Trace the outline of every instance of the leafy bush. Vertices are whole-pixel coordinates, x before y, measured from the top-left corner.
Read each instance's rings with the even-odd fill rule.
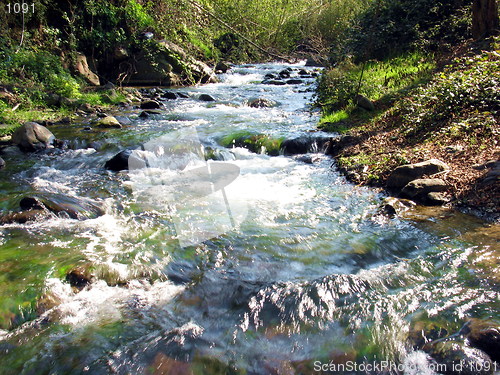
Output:
[[[483,127],[489,122],[485,118],[496,119],[492,122],[498,122],[500,115],[500,55],[496,51],[475,56],[458,59],[443,72],[437,75],[428,85],[418,88],[413,95],[402,102],[399,107],[402,115],[401,119],[405,122],[407,135],[422,133],[426,136],[442,131],[446,132],[451,130],[456,133],[472,131],[473,124]],[[482,123],[475,121],[460,122],[462,118],[474,118],[482,117]]]
[[[371,2],[370,6],[362,13],[354,26],[349,29],[347,42],[337,48],[337,53],[333,55],[338,58],[347,50],[354,55],[356,60],[377,59],[383,59],[394,54],[412,50],[419,46],[434,50],[445,44],[456,44],[469,36],[470,14],[469,10],[472,0],[439,1],[433,0],[381,0]]]

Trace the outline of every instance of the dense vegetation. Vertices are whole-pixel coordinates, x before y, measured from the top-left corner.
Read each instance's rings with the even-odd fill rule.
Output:
[[[500,84],[499,46],[497,37],[484,35],[478,40],[472,40],[472,26],[471,1],[430,2],[426,0],[402,1],[375,1],[353,22],[345,42],[332,49],[331,59],[336,65],[326,70],[319,82],[317,101],[323,112],[320,128],[354,136],[357,141],[347,145],[336,155],[339,166],[354,182],[383,185],[392,170],[397,166],[433,158],[444,160],[452,169],[444,178],[451,187],[449,191],[455,203],[482,207],[492,211],[498,210],[500,195],[497,187],[479,183],[484,171],[479,172],[471,167],[499,157],[497,144],[500,115]],[[373,103],[373,108],[360,108],[359,93]]]
[[[354,17],[368,5],[371,1],[276,0],[267,0],[255,2],[216,0],[163,0],[154,2],[141,0],[81,0],[59,1],[40,0],[25,13],[8,12],[6,7],[0,14],[0,23],[7,26],[0,29],[0,84],[3,88],[0,94],[0,123],[7,123],[0,132],[9,131],[21,122],[35,118],[42,120],[67,114],[83,103],[103,106],[123,101],[123,96],[116,92],[89,90],[86,82],[75,72],[75,62],[78,54],[85,54],[91,69],[101,77],[101,82],[126,83],[138,55],[143,54],[153,62],[158,51],[154,40],[164,39],[181,47],[192,57],[214,64],[219,60],[240,61],[257,61],[274,58],[279,55],[314,54],[320,59],[327,54],[329,46],[342,39],[343,31]],[[51,100],[53,93],[69,100]],[[179,63],[186,73],[189,79],[189,67]],[[53,112],[45,110],[52,107]]]

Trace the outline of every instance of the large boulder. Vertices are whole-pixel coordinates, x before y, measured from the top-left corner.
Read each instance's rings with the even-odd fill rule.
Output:
[[[27,122],[15,131],[12,136],[12,140],[13,144],[17,145],[22,151],[32,152],[45,149],[54,143],[55,137],[50,130],[43,126],[37,123],[33,122]]]
[[[106,162],[104,167],[109,170],[117,172],[120,171],[124,170],[128,170],[129,166],[129,159],[132,154],[132,150],[125,150],[120,152],[114,156],[109,160]]]
[[[75,63],[75,69],[79,74],[80,76],[84,78],[86,82],[92,85],[98,86],[100,85],[100,81],[98,76],[90,69],[86,56],[82,54],[77,54],[76,60]]]
[[[467,341],[470,345],[483,351],[490,356],[493,361],[500,362],[500,324],[494,321],[475,319],[471,319],[467,324],[465,331]]]
[[[410,182],[402,189],[402,193],[407,196],[411,198],[421,197],[433,192],[441,192],[446,191],[448,186],[442,179],[433,178],[431,179],[417,179]]]
[[[132,72],[120,72],[129,74],[128,84],[135,85],[157,85],[176,86],[184,84],[190,84],[216,82],[217,79],[213,71],[204,63],[195,59],[187,54],[182,48],[168,41],[161,41],[155,42],[151,41],[148,45],[148,50],[144,50],[131,58],[131,63],[134,68]]]
[[[450,169],[444,162],[436,159],[432,159],[419,163],[404,165],[398,167],[392,172],[387,181],[387,187],[392,188],[402,188],[406,186],[409,182],[420,178],[425,175],[429,176]]]

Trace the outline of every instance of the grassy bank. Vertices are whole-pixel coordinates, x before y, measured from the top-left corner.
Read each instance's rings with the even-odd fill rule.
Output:
[[[332,73],[326,73],[318,98],[335,98],[331,102],[322,103],[325,114],[320,126],[328,130],[343,132],[355,136],[356,142],[349,144],[337,153],[336,158],[339,167],[347,172],[355,183],[384,186],[388,175],[396,166],[436,158],[450,165],[450,171],[441,177],[448,183],[453,204],[477,207],[489,212],[498,212],[500,205],[499,182],[486,185],[480,183],[487,170],[477,170],[479,165],[491,160],[498,160],[500,156],[499,142],[500,128],[500,46],[497,38],[486,45],[463,44],[450,56],[435,69],[430,61],[411,59],[407,60],[409,65],[399,62],[393,70],[395,59],[369,64],[365,69],[363,86],[370,89],[362,92],[374,100],[375,110],[371,112],[354,106],[351,100],[340,107],[337,99],[324,86]],[[394,86],[387,85],[372,94],[371,87],[376,87],[382,78],[387,82],[392,72],[403,79],[394,78]],[[360,66],[353,65],[341,76],[348,80],[359,75]]]

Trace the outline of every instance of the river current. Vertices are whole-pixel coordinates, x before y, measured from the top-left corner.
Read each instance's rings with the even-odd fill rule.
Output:
[[[261,374],[374,373],[437,374],[425,353],[417,349],[409,338],[418,324],[434,324],[453,334],[470,318],[497,319],[499,310],[498,227],[447,209],[415,209],[404,217],[389,218],[379,212],[384,195],[379,191],[349,184],[320,150],[312,148],[306,158],[253,153],[242,147],[221,147],[222,140],[241,132],[264,134],[276,139],[328,136],[315,130],[319,115],[310,108],[315,78],[302,78],[302,83],[279,85],[262,84],[265,74],[291,69],[292,79],[300,69],[315,72],[302,64],[263,64],[238,66],[220,77],[221,83],[170,90],[186,94],[184,98],[162,101],[162,112],[142,119],[135,108],[123,112],[132,122],[121,130],[89,130],[87,123],[50,127],[56,136],[76,144],[82,139],[94,140],[96,146],[31,156],[11,152],[15,165],[1,172],[0,209],[15,210],[22,195],[38,193],[53,194],[96,200],[105,206],[105,215],[81,221],[63,215],[23,224],[0,225],[0,374]],[[111,172],[103,164],[119,151],[133,148],[138,161],[129,171]],[[92,283],[79,290],[70,286],[65,275],[77,266],[93,274]],[[277,102],[273,107],[254,108],[247,105],[257,97]],[[366,366],[383,362],[394,364],[392,369]],[[209,102],[199,100],[199,94],[209,94],[216,100]],[[340,372],[329,366],[351,364]],[[217,176],[207,183],[204,172]],[[203,156],[209,149],[211,156],[207,162]]]

